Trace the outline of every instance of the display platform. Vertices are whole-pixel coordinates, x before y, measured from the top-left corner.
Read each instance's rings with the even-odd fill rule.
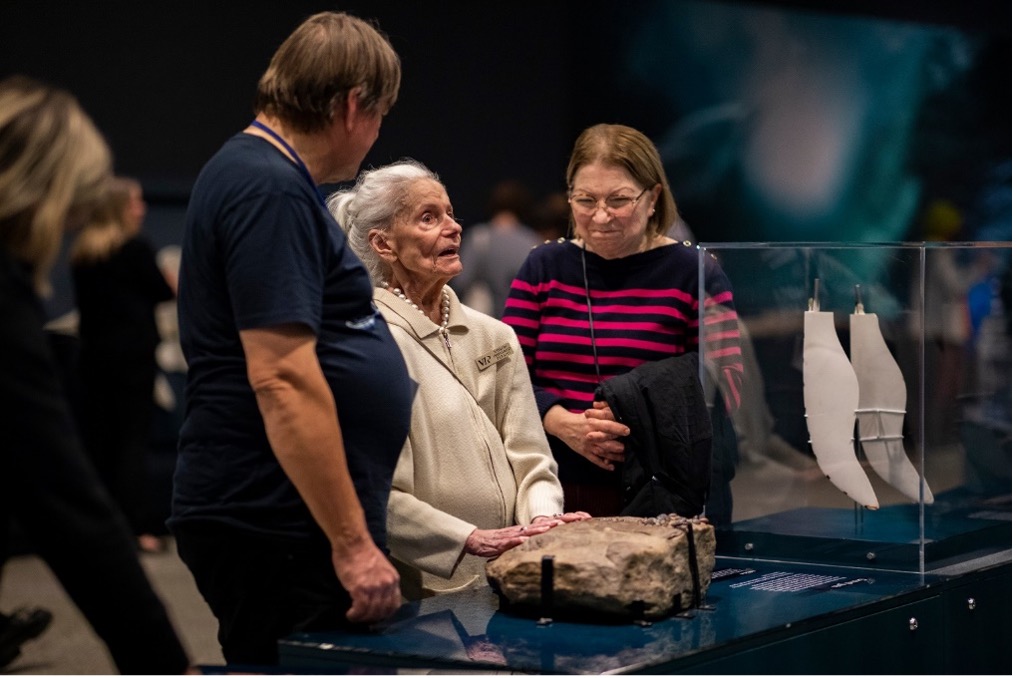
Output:
[[[729,528],[717,530],[717,553],[733,557],[800,561],[883,569],[922,571],[935,568],[936,564],[967,554],[994,548],[1010,548],[1012,538],[1011,495],[988,497],[960,490],[940,494],[934,504],[924,507],[924,516],[920,516],[921,506],[915,504],[886,506],[877,510],[805,507],[736,522]],[[914,526],[924,519],[924,543],[918,541]]]
[[[603,624],[554,621],[546,623],[501,612],[496,595],[485,586],[404,605],[398,616],[372,633],[307,633],[294,635],[280,642],[280,665],[295,672],[356,672],[372,668],[394,673],[401,669],[543,673],[735,673],[739,672],[912,673],[951,671],[944,658],[952,644],[946,639],[952,614],[944,608],[951,587],[982,587],[980,619],[985,620],[965,651],[979,652],[978,643],[998,643],[980,654],[984,673],[1001,661],[1001,647],[1009,666],[1010,564],[1006,562],[984,570],[955,577],[826,566],[761,562],[719,557],[703,608],[650,624]],[[961,627],[975,629],[968,618]]]

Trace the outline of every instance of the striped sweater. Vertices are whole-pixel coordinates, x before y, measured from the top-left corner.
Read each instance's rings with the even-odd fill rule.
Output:
[[[619,259],[606,260],[568,241],[556,241],[534,248],[513,281],[503,318],[517,333],[531,375],[541,419],[555,403],[577,413],[590,407],[598,382],[629,371],[642,363],[700,350],[698,254],[693,246],[676,243]],[[711,257],[704,273],[706,311],[703,354],[712,374],[717,375],[729,412],[738,406],[742,369],[740,338],[730,285],[725,274]],[[552,437],[552,446],[560,463],[563,483],[573,481],[569,468],[592,466],[574,454],[562,454],[564,446]],[[583,272],[584,255],[590,292],[588,308]],[[591,343],[590,313],[592,309],[594,339]],[[586,468],[579,475],[588,477],[592,473]]]

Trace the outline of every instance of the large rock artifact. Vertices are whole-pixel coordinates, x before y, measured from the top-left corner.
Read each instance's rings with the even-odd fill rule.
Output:
[[[716,541],[713,527],[707,522],[671,514],[650,518],[622,517],[598,518],[562,525],[529,540],[488,563],[486,569],[488,581],[501,599],[503,610],[532,616],[575,618],[586,621],[605,621],[662,618],[698,604],[706,592],[714,566]]]

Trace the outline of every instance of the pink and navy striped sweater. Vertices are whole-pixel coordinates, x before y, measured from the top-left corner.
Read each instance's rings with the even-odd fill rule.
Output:
[[[698,253],[693,246],[677,243],[618,259],[606,260],[566,240],[544,244],[533,249],[512,284],[502,319],[517,332],[530,372],[541,417],[556,403],[575,413],[590,408],[598,384],[582,268],[585,254],[592,310],[596,352],[601,381],[626,372],[642,363],[699,350]],[[703,356],[715,367],[729,412],[738,406],[742,372],[740,338],[730,285],[726,276],[713,258],[707,258],[704,280],[706,308]],[[562,455],[560,442],[551,437],[559,462],[571,467],[574,454]],[[562,481],[568,480],[569,470],[562,467]]]

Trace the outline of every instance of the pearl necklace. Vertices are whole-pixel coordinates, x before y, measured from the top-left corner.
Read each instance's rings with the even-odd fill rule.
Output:
[[[441,322],[439,326],[439,332],[442,337],[447,348],[451,349],[449,337],[448,328],[450,309],[450,298],[447,289],[443,288],[442,292],[441,315]],[[425,311],[407,297],[399,287],[392,287],[387,283],[383,283],[384,288],[396,296],[404,301],[423,315],[428,317]]]

